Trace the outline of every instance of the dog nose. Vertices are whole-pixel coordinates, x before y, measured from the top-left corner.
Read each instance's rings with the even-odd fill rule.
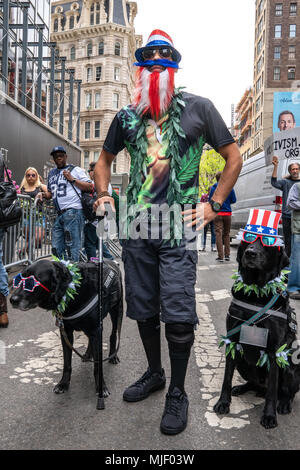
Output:
[[[245,254],[248,258],[252,258],[252,259],[256,257],[257,255],[257,254],[253,247],[249,247],[245,252]]]
[[[10,303],[13,305],[11,306],[16,306],[18,303],[18,297],[16,295],[12,295],[10,298]]]

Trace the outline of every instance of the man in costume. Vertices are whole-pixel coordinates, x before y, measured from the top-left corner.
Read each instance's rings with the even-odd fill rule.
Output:
[[[136,51],[137,76],[134,102],[119,111],[113,120],[109,130],[100,156],[95,168],[95,183],[98,195],[95,210],[99,205],[104,211],[104,203],[114,204],[107,191],[110,178],[110,166],[115,157],[126,145],[131,157],[130,181],[127,190],[128,209],[139,208],[138,216],[141,225],[141,213],[149,224],[153,225],[153,208],[159,206],[180,207],[180,226],[184,218],[191,227],[213,220],[237,179],[242,163],[239,151],[223,120],[209,100],[186,93],[174,88],[174,76],[181,58],[169,35],[160,30],[154,30],[150,35],[146,45]],[[188,400],[184,385],[190,352],[194,339],[194,330],[198,322],[194,289],[196,278],[197,250],[187,249],[187,238],[177,236],[178,214],[172,218],[168,240],[162,232],[163,215],[155,219],[160,237],[154,237],[148,226],[148,237],[128,237],[123,242],[123,257],[125,273],[127,316],[136,320],[148,363],[148,369],[141,377],[124,391],[123,400],[130,402],[140,401],[166,385],[165,373],[161,363],[160,336],[160,321],[165,322],[165,334],[168,344],[171,368],[171,378],[160,427],[164,434],[176,434],[184,430],[187,424]],[[205,141],[219,151],[226,161],[225,169],[213,199],[210,203],[196,205],[198,193],[199,162]],[[185,204],[195,204],[187,210],[183,210]],[[134,217],[130,213],[126,222]]]

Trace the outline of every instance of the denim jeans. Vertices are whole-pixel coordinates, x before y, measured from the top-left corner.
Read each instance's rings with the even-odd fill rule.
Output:
[[[3,264],[3,240],[5,235],[5,231],[4,229],[0,229],[0,293],[2,293],[6,298],[9,294],[8,281],[8,276],[5,268]]]
[[[86,223],[84,229],[84,246],[88,260],[91,258],[95,258],[97,252],[99,241],[96,231],[96,226],[90,223]],[[109,259],[114,259],[114,257],[112,256],[107,248],[103,242],[103,257]]]
[[[290,292],[295,292],[300,291],[300,234],[293,234],[291,244],[291,251],[290,264],[289,268],[291,272],[289,273],[288,277],[288,281],[287,290]]]
[[[70,259],[75,262],[79,261],[80,250],[82,241],[84,222],[84,215],[82,210],[78,209],[69,209],[62,214],[57,216],[52,229],[52,249],[54,254],[59,258]]]

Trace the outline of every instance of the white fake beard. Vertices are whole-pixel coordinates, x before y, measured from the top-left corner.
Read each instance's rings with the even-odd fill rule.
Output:
[[[135,97],[136,107],[137,113],[141,115],[148,111],[152,114],[151,110],[151,106],[149,94],[150,82],[152,73],[145,67],[140,74],[140,78],[137,84],[135,92]],[[167,110],[170,104],[173,94],[174,89],[174,85],[171,85],[170,73],[168,67],[165,70],[159,73],[159,77],[158,88],[157,92],[159,95],[159,113],[161,117]]]

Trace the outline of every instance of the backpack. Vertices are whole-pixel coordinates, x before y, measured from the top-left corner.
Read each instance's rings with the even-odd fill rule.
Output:
[[[3,163],[4,167],[8,181],[4,181],[0,182],[0,228],[7,228],[11,226],[16,225],[20,221],[22,214],[22,210],[20,202],[18,199],[16,189],[10,177],[4,162]]]

